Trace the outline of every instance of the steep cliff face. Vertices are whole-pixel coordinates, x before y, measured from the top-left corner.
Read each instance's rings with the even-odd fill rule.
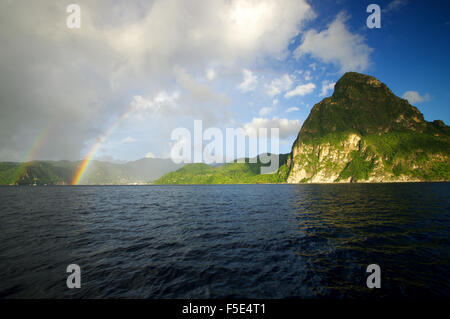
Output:
[[[287,183],[375,182],[450,180],[450,128],[441,121],[427,122],[417,108],[411,105],[405,100],[395,96],[389,88],[374,77],[352,72],[346,74],[337,82],[332,96],[323,100],[314,106],[308,118],[305,122],[294,144],[287,163],[288,169]]]

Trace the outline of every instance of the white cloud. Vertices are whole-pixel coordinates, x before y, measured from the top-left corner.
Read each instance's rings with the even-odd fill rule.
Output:
[[[257,76],[252,73],[253,72],[247,69],[243,69],[243,81],[238,85],[238,89],[242,92],[247,92],[252,91],[256,88],[257,82],[258,84]]]
[[[155,156],[152,152],[148,152],[147,154],[146,152],[145,158],[155,158]]]
[[[414,91],[406,91],[402,96],[402,98],[406,99],[411,104],[412,104],[429,101],[431,97],[430,96],[428,93],[423,96],[421,96],[418,92]]]
[[[227,105],[229,101],[226,95],[216,92],[211,88],[204,84],[200,83],[189,74],[184,68],[176,67],[174,70],[176,82],[184,89],[189,96],[193,103],[205,103],[209,106],[214,105],[222,106]]]
[[[82,9],[82,27],[78,30],[69,30],[64,23],[67,3],[58,1],[42,0],[38,2],[2,1],[0,13],[0,95],[3,101],[0,122],[0,161],[3,154],[9,154],[19,161],[44,127],[52,126],[53,130],[36,156],[47,159],[79,159],[108,128],[106,124],[126,113],[123,101],[128,99],[139,105],[141,111],[151,112],[179,111],[176,116],[194,115],[198,118],[224,119],[226,96],[219,94],[190,75],[201,75],[203,80],[205,70],[212,65],[236,70],[252,64],[260,58],[280,58],[288,52],[289,41],[301,32],[305,23],[315,16],[307,0],[219,0],[215,1],[193,0],[157,0],[151,1],[131,0],[126,2],[77,0]],[[170,92],[180,91],[180,96],[176,103],[154,101],[161,91]],[[141,129],[161,135],[158,119],[148,117],[149,122]],[[185,70],[188,76],[174,72],[174,64]]]
[[[136,141],[136,139],[131,137],[127,137],[121,140],[121,144],[125,144],[132,143]]]
[[[264,107],[260,109],[259,114],[261,116],[265,116],[271,113],[272,113],[274,108],[272,107]]]
[[[134,112],[132,113],[136,118],[149,120],[156,119],[155,115],[166,116],[165,121],[169,120],[174,121],[185,118],[192,118],[204,120],[206,124],[210,125],[228,120],[230,116],[227,107],[229,102],[227,97],[214,91],[207,86],[197,82],[189,75],[182,70],[177,76],[177,80],[181,88],[185,89],[181,93],[177,91],[170,93],[166,91],[161,91],[152,97],[146,97],[139,95],[134,96],[131,101],[130,105]]]
[[[263,118],[253,118],[251,122],[244,124],[243,127],[247,134],[251,134],[251,132],[255,132],[260,128],[268,128],[266,129],[275,128],[279,128],[279,135],[280,139],[282,139],[297,135],[299,132],[301,124],[299,120],[290,120],[282,118],[275,117],[271,119]]]
[[[211,81],[215,79],[216,77],[216,71],[212,68],[208,68],[206,71],[206,78]]]
[[[284,112],[288,113],[295,112],[295,111],[299,111],[299,108],[295,107],[291,107],[289,108]]]
[[[311,71],[308,70],[304,72],[303,77],[304,75],[304,80],[307,82],[311,81],[312,79]]]
[[[165,91],[160,91],[153,99],[148,99],[141,96],[140,95],[134,96],[131,102],[131,106],[134,110],[141,111],[147,111],[151,113],[155,113],[161,111],[165,113],[172,113],[174,109],[178,108],[177,103],[180,95],[179,92],[168,93]]]
[[[327,81],[323,81],[322,84],[321,93],[318,95],[322,97],[328,95],[329,91],[333,90],[335,85],[335,82]]]
[[[266,116],[274,112],[277,107],[278,103],[278,99],[274,99],[272,102],[272,106],[264,107],[260,109],[259,114],[261,117]]]
[[[269,96],[274,96],[279,94],[288,90],[292,87],[293,82],[291,77],[289,74],[285,74],[279,78],[273,79],[270,84],[266,84],[267,91],[266,91]]]
[[[297,87],[290,91],[285,94],[285,98],[290,98],[294,96],[304,96],[313,92],[316,87],[315,84],[311,83],[307,83],[309,84],[298,85]]]
[[[299,58],[306,54],[308,54],[326,63],[332,63],[340,68],[340,72],[351,71],[364,71],[370,66],[370,53],[374,50],[366,44],[364,38],[360,35],[352,33],[348,30],[345,24],[346,17],[340,13],[333,22],[325,30],[318,32],[313,29],[306,32],[303,37],[302,44],[297,47],[294,52],[294,57]]]
[[[382,10],[383,13],[388,13],[394,11],[395,11],[406,5],[407,5],[408,1],[406,0],[393,0],[384,8]]]
[[[200,59],[207,62],[214,58],[218,58],[227,62],[252,59],[256,56],[278,56],[285,51],[290,41],[301,29],[304,22],[315,17],[314,13],[306,0],[289,0],[285,1],[267,0],[260,1],[244,0],[236,0],[232,1],[224,0],[211,1],[195,0],[190,1],[178,0],[157,0],[148,5],[149,9],[141,15],[137,22],[125,25],[120,25],[114,30],[108,32],[108,38],[113,48],[128,58],[134,63],[141,64],[151,68],[158,68],[177,63],[181,60],[191,61]],[[126,11],[127,5],[122,5],[121,10]]]

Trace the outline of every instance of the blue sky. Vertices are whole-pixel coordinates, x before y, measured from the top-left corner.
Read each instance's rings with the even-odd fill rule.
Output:
[[[79,1],[82,22],[81,29],[68,29],[65,24],[67,3],[44,1],[24,10],[24,4],[1,2],[0,39],[4,48],[0,54],[0,67],[4,78],[0,87],[3,105],[1,123],[0,160],[22,160],[45,127],[50,133],[31,159],[80,159],[108,132],[95,157],[104,160],[134,160],[145,156],[168,157],[173,143],[169,136],[176,127],[192,128],[194,120],[203,120],[204,127],[237,128],[279,127],[281,136],[280,152],[288,152],[312,106],[332,93],[333,84],[347,71],[356,71],[372,75],[388,85],[396,95],[405,97],[422,112],[428,121],[439,119],[450,124],[450,77],[449,73],[450,3],[441,1],[385,0],[381,1],[321,0],[250,1],[245,0],[225,1],[134,0],[124,3],[101,1]],[[368,29],[366,7],[373,2],[382,8],[380,29]]]

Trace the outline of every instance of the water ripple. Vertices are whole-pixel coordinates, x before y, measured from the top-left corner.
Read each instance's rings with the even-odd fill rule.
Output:
[[[450,296],[450,246],[450,183],[430,183],[425,184],[321,185],[259,185],[83,187],[0,187],[0,298],[222,298],[226,297],[263,298],[351,298],[390,297]],[[366,266],[374,262],[382,267],[382,290],[369,290],[366,286]],[[67,290],[65,268],[72,263],[80,264],[82,271],[82,289]]]

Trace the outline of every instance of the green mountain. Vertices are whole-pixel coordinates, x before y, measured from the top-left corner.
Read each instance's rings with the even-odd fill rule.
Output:
[[[450,152],[450,128],[441,121],[426,122],[421,112],[405,100],[395,96],[387,86],[372,76],[351,72],[346,74],[336,83],[333,95],[324,99],[313,107],[294,144],[288,160],[288,183],[308,182],[321,183],[344,182],[389,182],[412,181],[445,181],[450,180],[449,156]]]
[[[283,183],[386,182],[421,181],[450,181],[449,155],[450,151],[450,128],[441,121],[427,122],[420,111],[405,100],[395,96],[389,88],[374,77],[349,71],[336,83],[333,95],[324,99],[313,107],[294,144],[285,164],[286,155],[280,162],[280,170],[272,174],[262,176],[259,172],[260,164],[238,163],[231,163],[218,167],[212,167],[205,164],[189,164],[177,171],[163,176],[154,183],[163,184],[281,183]]]
[[[182,165],[173,163],[170,159],[146,158],[121,164],[99,161],[92,161],[81,183],[90,185],[119,184],[144,184],[155,180],[169,172],[179,169]],[[0,163],[0,185],[41,185],[45,184],[50,185],[66,185],[70,184],[74,175],[81,163],[80,161],[33,161],[25,163],[6,162]]]
[[[271,183],[282,183],[286,181],[287,166],[286,165],[288,154],[283,154],[270,156],[279,156],[280,169],[270,174],[260,174],[260,170],[261,166],[267,166],[267,164],[262,164],[259,155],[253,163],[247,158],[242,160],[246,162],[240,163],[237,161],[214,167],[206,164],[199,163],[191,164],[187,164],[177,171],[169,173],[154,182],[156,184],[248,184]]]

